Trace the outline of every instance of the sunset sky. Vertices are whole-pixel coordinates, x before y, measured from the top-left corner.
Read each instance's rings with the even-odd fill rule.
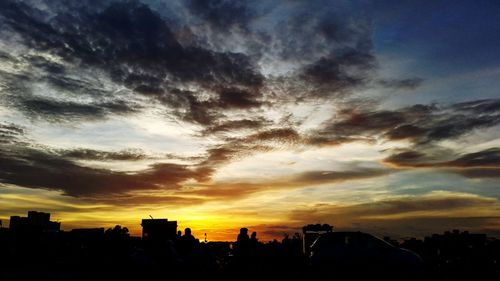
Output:
[[[141,233],[140,220],[150,216],[179,221],[179,228],[190,227],[200,240],[206,231],[209,240],[234,240],[240,226],[258,232],[261,241],[280,237],[310,223],[330,223],[337,229],[355,229],[382,235],[419,236],[456,228],[500,236],[500,1],[408,1],[404,0],[314,1],[194,1],[2,0],[0,4],[0,218],[7,227],[10,215],[26,215],[28,210],[51,212],[53,220],[60,220],[63,228],[127,226],[135,236]]]

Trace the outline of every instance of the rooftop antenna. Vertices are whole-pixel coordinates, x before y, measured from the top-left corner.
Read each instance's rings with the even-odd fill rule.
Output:
[[[148,216],[152,218],[150,219],[155,219],[150,215]]]

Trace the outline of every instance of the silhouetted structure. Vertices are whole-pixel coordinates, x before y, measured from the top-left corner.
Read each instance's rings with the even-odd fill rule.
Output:
[[[177,221],[170,221],[167,219],[155,219],[143,219],[141,224],[142,228],[142,238],[143,248],[146,253],[154,262],[167,265],[168,264],[173,264],[178,258],[178,254],[176,250],[176,246],[174,242],[177,238]]]
[[[330,232],[320,235],[311,247],[311,252],[310,261],[315,271],[323,275],[333,272],[335,276],[344,278],[349,277],[370,277],[379,280],[415,280],[412,278],[421,278],[423,270],[423,262],[420,256],[410,251],[398,248],[381,239],[367,233],[359,232]]]
[[[489,238],[484,234],[473,234],[466,231],[453,230],[444,232],[444,234],[436,234],[426,237],[422,240],[413,238],[407,239],[400,246],[409,249],[421,255],[427,265],[428,273],[437,280],[443,279],[452,280],[500,280],[500,240]]]
[[[85,228],[68,231],[51,231],[50,214],[32,211],[27,217],[15,219],[12,228],[0,228],[0,280],[147,280],[163,276],[171,280],[309,280],[313,279],[330,280],[357,280],[353,274],[375,279],[414,280],[436,281],[445,280],[500,280],[500,240],[481,234],[473,234],[456,230],[430,236],[423,239],[411,238],[401,242],[385,237],[393,246],[367,233],[353,232],[333,232],[331,225],[308,225],[303,228],[305,239],[298,232],[291,236],[285,235],[282,241],[260,242],[256,232],[249,232],[247,228],[242,228],[235,242],[216,242],[200,243],[191,233],[188,227],[183,235],[177,235],[177,222],[164,219],[146,219],[142,221],[143,237],[130,237],[127,227],[117,226],[110,228]],[[306,256],[303,251],[303,241],[309,241],[317,237],[313,247],[313,254]],[[416,253],[423,259],[424,275],[420,275],[418,259],[406,248]]]
[[[72,229],[70,232],[71,235],[80,239],[88,240],[89,239],[94,239],[98,237],[102,237],[104,234],[104,228],[81,228],[77,229]]]
[[[311,246],[318,237],[322,234],[332,232],[333,228],[334,227],[328,224],[310,224],[303,227],[303,240],[304,238],[303,246],[304,246],[303,250],[304,254],[308,257],[310,254],[310,248]]]
[[[11,216],[10,219],[9,229],[13,231],[32,231],[55,232],[60,231],[60,223],[56,222],[50,221],[50,213],[39,212],[35,211],[29,211],[27,217],[15,216]]]
[[[143,219],[141,224],[142,228],[142,236],[143,240],[175,240],[177,233],[177,221],[168,221],[168,219]]]

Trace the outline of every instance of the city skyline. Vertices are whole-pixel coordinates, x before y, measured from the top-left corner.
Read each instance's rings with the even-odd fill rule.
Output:
[[[241,226],[257,231],[262,240],[273,240],[311,223],[331,224],[335,229],[354,229],[391,237],[420,236],[458,228],[500,237],[500,80],[500,17],[500,4],[496,1],[300,1],[92,1],[7,1],[0,2],[0,201],[0,218],[5,224],[9,217],[35,210],[51,213],[53,220],[61,220],[61,229],[126,226],[133,235],[140,236],[140,220],[149,216],[179,221],[179,229],[190,227],[197,238],[206,233],[210,240],[232,240]]]

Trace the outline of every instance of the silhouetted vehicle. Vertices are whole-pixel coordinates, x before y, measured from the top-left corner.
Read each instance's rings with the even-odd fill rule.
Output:
[[[385,280],[394,278],[404,280],[414,280],[418,279],[422,276],[423,266],[422,260],[417,254],[405,249],[398,248],[376,237],[366,233],[358,232],[333,232],[326,233],[318,237],[311,247],[310,261],[313,269],[316,273],[323,275],[339,277],[365,276],[376,277],[381,277]]]

